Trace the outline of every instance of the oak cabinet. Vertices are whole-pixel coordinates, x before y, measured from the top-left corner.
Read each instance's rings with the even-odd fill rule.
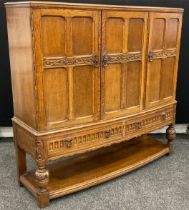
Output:
[[[96,184],[130,171],[171,152],[171,143],[175,136],[174,124],[176,103],[175,96],[183,9],[173,8],[137,7],[42,2],[41,2],[6,3],[10,58],[11,65],[14,108],[14,115],[13,122],[18,174],[18,180],[36,196],[40,208],[48,205],[49,200]],[[163,144],[144,135],[156,129],[169,125],[166,133],[168,144]],[[26,153],[30,154],[36,162],[37,169],[32,171],[26,171]],[[56,163],[49,166],[48,161],[64,157],[72,156],[77,154],[81,155],[63,159],[63,163]]]

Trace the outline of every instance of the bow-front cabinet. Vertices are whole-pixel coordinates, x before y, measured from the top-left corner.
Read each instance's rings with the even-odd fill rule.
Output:
[[[32,192],[37,199],[39,207],[44,207],[48,205],[49,200],[105,181],[135,169],[171,152],[171,143],[175,136],[174,124],[176,103],[175,98],[182,18],[183,9],[171,8],[139,7],[116,6],[43,2],[6,3],[11,68],[14,109],[13,125],[19,183]],[[167,143],[162,143],[145,134],[167,125],[168,127],[166,133]],[[36,170],[27,171],[26,167],[26,153],[30,154],[36,162]],[[62,157],[62,161],[47,163]]]

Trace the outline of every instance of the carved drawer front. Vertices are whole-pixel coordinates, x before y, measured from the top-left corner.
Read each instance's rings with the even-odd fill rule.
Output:
[[[126,136],[129,136],[129,138],[143,134],[154,130],[169,124],[175,121],[175,106],[172,107],[168,109],[163,109],[159,111],[154,112],[150,114],[148,113],[141,117],[141,116],[134,118],[136,119],[126,121],[125,130]]]
[[[109,145],[115,142],[119,139],[122,139],[124,135],[124,125],[121,121],[120,123],[114,123],[114,125],[109,125],[101,127],[97,127],[92,129],[85,129],[73,131],[66,134],[57,134],[53,136],[49,136],[49,139],[54,139],[46,141],[46,148],[48,153],[48,157],[51,159],[55,159],[60,156],[67,156],[78,153],[91,150],[105,146]]]

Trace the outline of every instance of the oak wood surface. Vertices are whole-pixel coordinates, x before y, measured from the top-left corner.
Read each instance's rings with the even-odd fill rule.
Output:
[[[179,12],[183,13],[184,9],[180,8],[161,7],[155,7],[137,6],[133,6],[115,5],[97,4],[89,4],[77,3],[59,2],[38,1],[26,1],[24,2],[9,2],[5,3],[6,7],[36,7],[40,8],[43,7],[47,8],[52,7],[52,8],[61,7],[73,8],[76,7],[76,8],[80,7],[84,9],[91,9],[89,8],[97,9],[102,10],[100,9],[115,10],[124,9],[129,11],[130,10],[148,11],[150,10],[152,11],[171,12]]]
[[[30,18],[31,8],[10,8],[7,12],[7,25],[9,33],[8,32],[9,44],[9,50],[11,70],[11,78],[13,95],[14,115],[30,126],[36,128],[36,118],[35,95],[34,86],[33,63],[32,40],[32,36],[30,24]]]
[[[152,54],[148,59],[147,67],[146,102],[147,107],[157,106],[168,102],[174,100],[175,96],[176,84],[177,77],[178,63],[180,43],[180,37],[182,22],[182,16],[179,14],[173,14],[165,13],[167,14],[157,13],[150,13],[150,27],[149,36],[148,51],[148,55]]]
[[[99,78],[100,67],[95,59],[99,59],[100,54],[99,47],[99,24],[100,16],[99,12],[95,11],[69,10],[46,9],[35,12],[33,17],[34,41],[36,62],[37,86],[37,102],[40,109],[38,113],[39,125],[39,129],[42,130],[71,126],[78,124],[99,120],[100,108],[100,76]],[[51,40],[55,33],[55,38],[58,37],[58,45],[51,41],[46,40]],[[59,32],[61,27],[65,27],[65,31],[64,36]],[[60,25],[53,26],[54,21],[55,23]],[[45,35],[45,39],[43,39],[43,31]],[[80,43],[86,43],[82,47]],[[59,49],[65,48],[62,52]],[[57,88],[61,85],[62,89]],[[51,47],[51,43],[53,43],[52,49]],[[43,50],[50,50],[47,52]],[[65,64],[63,63],[66,58]]]
[[[115,122],[116,123],[120,121],[121,120],[125,120],[129,122],[132,119],[138,118],[138,122],[139,121],[149,114],[149,115],[153,114],[152,115],[157,112],[160,112],[159,115],[163,114],[163,116],[165,112],[170,109],[173,116],[175,115],[175,109],[177,102],[175,101],[165,105],[163,105],[159,107],[154,107],[143,110],[138,113],[132,114],[125,116],[115,118],[107,120],[102,120],[95,122],[88,123],[83,125],[84,124],[79,124],[75,126],[71,127],[65,127],[58,129],[52,129],[45,131],[38,131],[29,126],[19,119],[20,118],[13,117],[12,120],[16,124],[20,126],[33,135],[37,137],[40,136],[44,136],[50,134],[54,134],[62,132],[73,131],[78,129],[94,127],[99,125],[100,126]],[[174,116],[172,119],[172,123],[173,122],[175,121]]]
[[[101,106],[102,114],[102,118],[108,119],[138,112],[143,109],[144,85],[144,78],[145,72],[144,68],[145,64],[146,50],[147,22],[148,13],[132,12],[121,12],[103,11],[102,16],[102,61],[107,57],[107,61],[105,67],[102,63],[101,75],[102,75],[101,86],[101,99],[102,101]],[[140,54],[140,56],[136,55]]]
[[[14,126],[16,134],[15,139],[18,145],[28,153],[32,155],[35,160],[35,147],[32,147],[37,139],[43,142],[43,150],[45,150],[45,159],[52,160],[85,152],[94,150],[98,148],[129,140],[132,138],[137,137],[154,130],[162,127],[166,125],[173,124],[175,119],[175,105],[170,105],[163,108],[153,111],[145,113],[141,113],[131,117],[127,118],[120,119],[112,122],[100,124],[96,123],[96,125],[85,127],[87,126],[80,127],[73,129],[68,129],[65,131],[59,131],[40,134],[33,133],[32,130],[27,130],[23,124],[19,124],[19,122],[14,120]]]
[[[174,129],[176,106],[175,97],[183,10],[176,8],[136,7],[42,2],[18,2],[16,3],[7,3],[7,19],[14,105],[14,116],[13,121],[15,146],[17,157],[18,181],[23,183],[36,197],[39,207],[44,207],[48,205],[50,199],[97,184],[132,170],[148,163],[172,151],[171,144],[176,135]],[[169,126],[166,132],[168,141],[166,145],[142,135],[167,125]],[[36,162],[36,171],[27,172],[25,154],[30,154]],[[62,163],[49,165],[49,161],[62,158],[68,157]]]
[[[54,198],[73,192],[92,186],[111,179],[131,171],[156,159],[168,153],[169,153],[169,148],[165,145],[156,140],[152,139],[147,136],[142,136],[144,137],[137,138],[132,141],[127,142],[116,145],[95,151],[95,152],[88,153],[68,159],[60,161],[56,163],[49,166],[49,170],[51,175],[50,180],[47,186],[48,191],[50,199]],[[20,177],[21,182],[35,195],[38,188],[37,184],[35,180],[34,171],[32,171]]]

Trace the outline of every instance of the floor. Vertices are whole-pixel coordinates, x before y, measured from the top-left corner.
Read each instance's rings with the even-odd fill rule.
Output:
[[[189,210],[189,136],[185,135],[178,135],[176,140],[174,142],[174,153],[170,156],[165,156],[137,170],[126,175],[122,176],[100,185],[57,199],[51,201],[49,207],[45,208],[45,210],[108,210]],[[38,209],[34,197],[24,188],[18,188],[15,165],[15,158],[14,147],[12,139],[0,139],[0,210],[31,210]],[[29,169],[35,167],[33,160],[28,158]],[[162,135],[157,135],[155,136],[165,142],[164,136]]]

